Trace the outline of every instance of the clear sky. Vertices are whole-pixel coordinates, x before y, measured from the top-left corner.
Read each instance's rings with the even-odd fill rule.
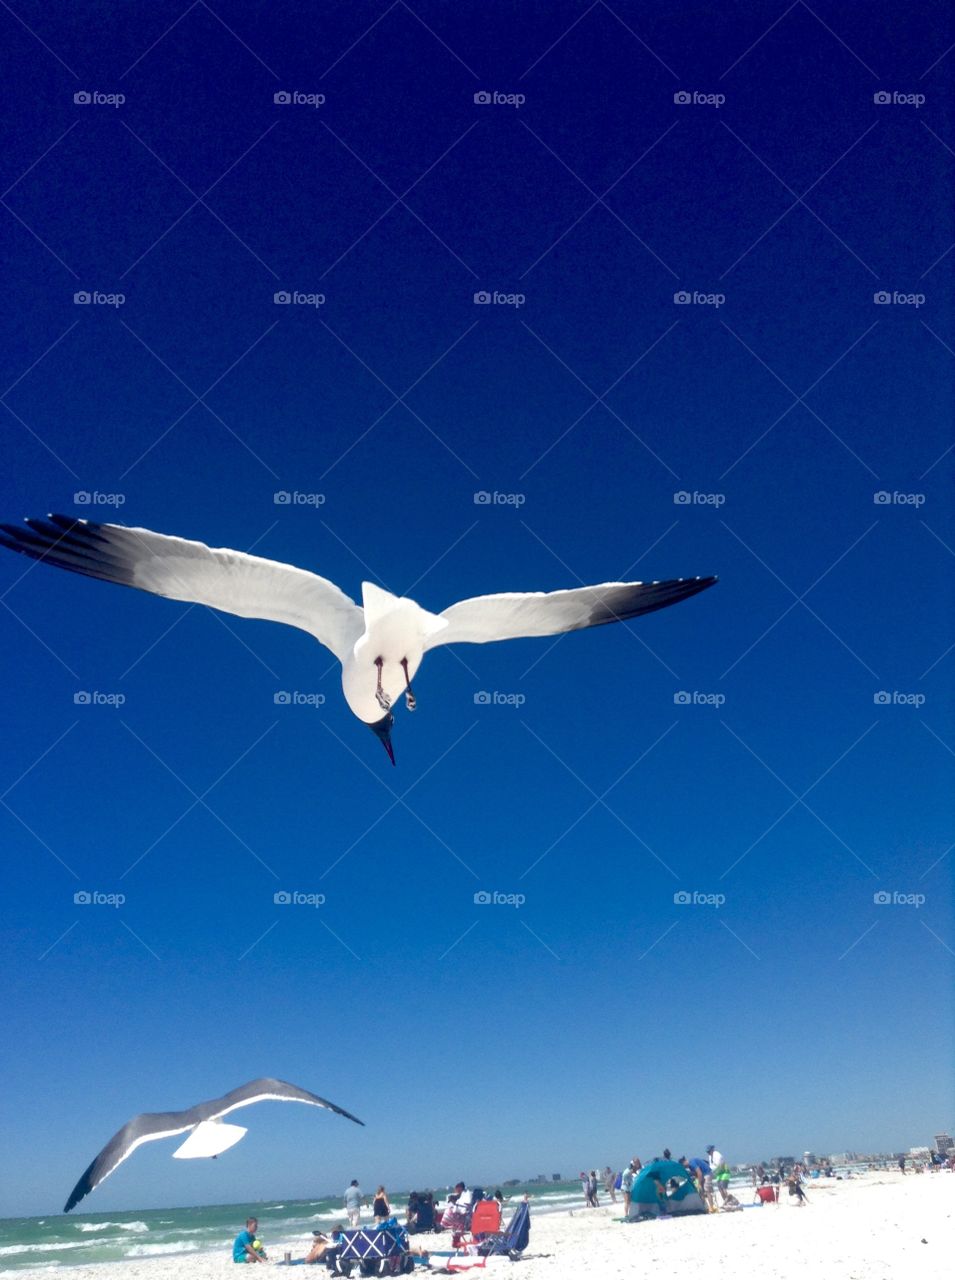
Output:
[[[909,1147],[950,1125],[953,813],[952,212],[951,18],[945,5],[754,3],[235,3],[18,3],[3,10],[2,519],[63,511],[231,546],[317,570],[357,597],[366,578],[438,610],[475,593],[718,573],[719,585],[695,599],[637,622],[549,640],[438,650],[419,673],[417,713],[398,712],[395,768],[344,705],[332,658],[303,633],[175,604],[0,555],[4,889],[5,1213],[54,1212],[99,1145],[132,1113],[187,1105],[265,1073],[323,1092],[368,1123],[273,1105],[246,1114],[250,1137],[216,1164],[169,1164],[169,1146],[141,1151],[89,1201],[90,1210],[309,1194],[345,1185],[520,1176],[717,1143],[731,1160],[802,1151]],[[324,895],[322,906],[275,902],[275,894]],[[478,893],[524,896],[522,905],[474,902]],[[76,894],[123,895],[122,904],[74,902]],[[275,303],[281,290],[325,301]]]

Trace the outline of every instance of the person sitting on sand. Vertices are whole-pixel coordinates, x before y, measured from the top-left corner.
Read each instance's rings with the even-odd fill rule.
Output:
[[[313,1231],[313,1243],[311,1248],[302,1261],[306,1264],[312,1264],[322,1261],[332,1243],[321,1231]]]
[[[266,1262],[267,1258],[261,1244],[256,1238],[258,1223],[257,1218],[247,1218],[244,1230],[238,1233],[233,1244],[233,1263],[253,1263]]]

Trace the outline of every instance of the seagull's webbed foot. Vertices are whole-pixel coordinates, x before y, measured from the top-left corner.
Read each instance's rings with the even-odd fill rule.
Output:
[[[388,694],[384,692],[382,685],[382,680],[383,658],[379,657],[375,659],[375,664],[378,672],[377,679],[376,700],[384,712],[389,711],[391,704],[391,700]]]
[[[415,710],[417,705],[415,696],[411,686],[408,668],[408,662],[405,657],[401,662],[406,678],[405,698],[407,710],[412,713]]]

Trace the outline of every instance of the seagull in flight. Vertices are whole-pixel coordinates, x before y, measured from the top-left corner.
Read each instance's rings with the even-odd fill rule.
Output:
[[[309,571],[242,552],[136,528],[52,514],[45,519],[27,518],[22,526],[0,524],[0,545],[48,564],[171,599],[198,604],[246,618],[266,619],[299,627],[329,649],[341,663],[343,694],[350,709],[381,741],[393,765],[395,760],[391,739],[395,703],[404,694],[408,710],[417,705],[411,683],[426,652],[436,646],[554,635],[624,620],[664,608],[699,593],[718,581],[714,576],[649,582],[607,583],[550,592],[502,593],[463,599],[437,614],[369,582],[362,582],[362,607],[329,581]]]
[[[273,1078],[258,1078],[229,1092],[221,1098],[201,1103],[183,1111],[160,1113],[145,1113],[135,1116],[114,1135],[81,1176],[65,1204],[64,1213],[68,1213],[143,1143],[189,1132],[189,1137],[173,1154],[175,1158],[214,1158],[237,1143],[248,1132],[244,1127],[221,1123],[221,1117],[239,1108],[265,1100],[295,1101],[328,1109],[360,1125],[365,1124],[340,1107],[298,1086]]]

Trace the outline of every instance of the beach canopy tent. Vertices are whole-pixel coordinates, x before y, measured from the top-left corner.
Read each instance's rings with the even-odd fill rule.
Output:
[[[705,1207],[688,1170],[678,1162],[667,1160],[656,1160],[644,1167],[634,1181],[629,1212],[630,1219],[649,1214],[657,1216],[668,1214],[676,1215],[706,1213]],[[658,1178],[666,1188],[666,1198],[660,1196]],[[671,1179],[677,1179],[678,1186],[671,1190],[668,1185]]]

